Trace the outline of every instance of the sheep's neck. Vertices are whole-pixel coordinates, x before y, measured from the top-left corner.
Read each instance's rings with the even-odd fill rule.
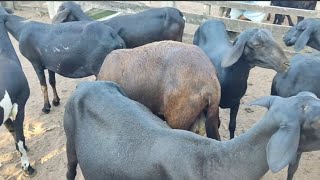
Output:
[[[4,23],[0,23],[0,54],[1,60],[4,59],[17,61],[16,62],[21,66],[20,61],[19,61],[11,42],[7,31],[4,25]]]
[[[247,85],[247,81],[251,68],[249,64],[243,59],[245,57],[241,57],[235,64],[231,66],[226,68],[222,68],[221,65],[223,58],[233,47],[229,39],[228,35],[224,32],[214,34],[217,36],[211,35],[213,36],[207,36],[203,37],[199,45],[210,57],[215,58],[211,60],[215,67],[220,67],[216,69],[218,74],[218,78],[222,88],[222,92],[228,92],[233,87],[237,87],[239,93],[241,91],[240,99],[246,91]],[[230,97],[229,93],[226,94],[226,96]],[[233,93],[231,97],[234,97]],[[218,38],[218,43],[216,43]]]
[[[31,21],[27,20],[27,19],[14,15],[8,15],[6,18],[5,26],[12,36],[18,41],[19,41],[20,35],[22,31],[26,26],[28,23],[29,25]]]
[[[269,169],[267,162],[266,153],[266,147],[268,142],[271,137],[278,129],[276,124],[271,119],[265,116],[262,120],[247,132],[232,140],[228,141],[222,143],[222,148],[217,150],[212,147],[213,151],[214,151],[213,156],[220,155],[219,160],[220,163],[217,163],[217,157],[214,157],[211,163],[214,166],[210,166],[210,172],[217,172],[220,168],[222,171],[226,170],[225,174],[230,177],[225,177],[217,178],[216,173],[211,177],[214,179],[234,179],[236,176],[236,179],[258,179],[262,177]]]
[[[216,53],[220,53],[222,55],[226,55],[224,54],[228,52],[228,50],[232,48],[232,45],[227,34],[225,33],[220,32],[216,32],[216,34],[210,34],[210,36],[203,36],[199,44],[199,47],[203,48],[207,54],[212,52]],[[208,45],[209,44],[211,45]]]
[[[229,67],[225,68],[224,69],[223,79],[222,77],[221,81],[223,82],[219,82],[223,85],[225,85],[229,88],[230,87],[229,84],[232,86],[238,87],[239,86],[245,86],[246,88],[247,82],[247,81],[251,68],[249,64],[244,60],[244,57],[240,57],[240,58],[236,63]]]
[[[316,38],[313,38],[312,35],[310,39],[312,39],[308,41],[307,45],[313,48],[314,49],[315,49],[319,51],[320,51],[320,38],[319,40],[320,37],[316,36]]]
[[[220,107],[225,108],[231,108],[235,105],[240,102],[240,100],[244,95],[247,89],[247,82],[250,70],[251,69],[247,62],[246,62],[242,59],[240,59],[240,60],[230,67],[226,68],[222,68],[218,72],[218,76],[221,87],[221,94]],[[218,65],[221,66],[221,64]]]

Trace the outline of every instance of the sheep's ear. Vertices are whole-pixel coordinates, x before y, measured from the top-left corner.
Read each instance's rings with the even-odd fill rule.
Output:
[[[297,40],[294,46],[295,51],[298,52],[303,49],[306,45],[310,38],[310,36],[312,32],[312,27],[308,26],[300,35]]]
[[[52,20],[52,24],[56,24],[64,22],[67,18],[68,16],[71,12],[69,9],[65,9],[59,12],[54,16]]]
[[[5,7],[6,12],[10,14],[13,14],[13,11],[10,9]]]
[[[249,103],[250,106],[254,105],[263,106],[261,107],[266,107],[268,109],[270,108],[276,97],[277,96],[266,96],[261,98],[260,98],[254,101]]]
[[[279,130],[274,134],[272,136],[267,145],[266,151],[267,155],[267,160],[270,170],[274,173],[278,172],[294,160],[295,157],[297,152],[300,138],[300,126],[299,121],[290,121],[290,120],[286,122],[286,124],[281,126]]]
[[[306,91],[301,91],[303,92],[299,92],[296,96],[310,96],[318,99],[318,98],[314,93]]]
[[[236,40],[234,45],[230,52],[225,56],[221,63],[221,66],[224,67],[228,67],[232,65],[237,62],[243,53],[244,48],[249,38],[248,39],[246,35],[240,35],[240,37]]]

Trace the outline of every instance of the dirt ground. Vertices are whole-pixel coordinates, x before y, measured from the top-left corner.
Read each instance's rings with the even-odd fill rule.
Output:
[[[66,140],[63,128],[63,120],[64,106],[68,98],[74,90],[78,82],[85,81],[94,81],[93,77],[78,79],[69,79],[57,75],[57,88],[61,101],[61,105],[57,107],[52,107],[50,114],[45,114],[41,112],[43,104],[43,97],[41,91],[39,82],[33,69],[30,62],[20,54],[16,40],[11,38],[16,51],[19,57],[28,80],[31,92],[26,108],[26,116],[24,125],[24,129],[26,138],[26,143],[30,150],[28,154],[31,165],[37,169],[37,174],[33,179],[41,179],[50,180],[65,179],[66,167],[67,162],[66,157],[65,144]],[[256,67],[250,72],[250,76],[248,82],[249,86],[246,94],[242,99],[237,121],[237,127],[236,134],[240,135],[253,126],[263,115],[265,110],[259,107],[248,107],[247,103],[257,98],[270,94],[271,81],[275,73],[273,70],[268,70]],[[20,167],[20,158],[18,153],[16,152],[13,138],[7,131],[4,126],[0,126],[0,180],[5,179],[28,179],[23,176]],[[294,179],[314,180],[320,177],[320,152],[303,153],[301,160],[300,165]],[[14,11],[17,15],[30,18],[33,20],[43,22],[50,22],[48,15],[41,17],[34,12],[20,11]],[[287,170],[285,169],[275,175],[269,172],[262,178],[266,180],[275,179],[285,179]],[[220,116],[223,123],[228,124],[229,120],[228,110],[221,110]],[[229,136],[228,131],[221,126],[220,130],[223,140],[227,140]],[[78,174],[76,179],[84,179],[78,166]],[[53,96],[50,89],[49,94],[51,101]]]

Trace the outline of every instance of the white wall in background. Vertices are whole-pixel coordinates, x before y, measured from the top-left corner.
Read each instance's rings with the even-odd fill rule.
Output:
[[[52,19],[57,12],[58,7],[64,2],[62,1],[46,1],[48,9],[49,17]]]

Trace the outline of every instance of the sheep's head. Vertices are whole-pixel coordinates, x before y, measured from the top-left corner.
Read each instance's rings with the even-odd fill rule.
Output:
[[[11,9],[0,6],[0,20],[3,21],[4,21],[6,15],[13,14],[13,11]]]
[[[297,95],[288,98],[284,98],[276,96],[268,96],[257,100],[251,104],[265,107],[269,109],[265,116],[267,121],[276,126],[278,126],[278,130],[273,134],[268,143],[266,151],[268,164],[272,172],[277,172],[295,160],[297,152],[301,152],[319,150],[320,148],[320,99],[317,98],[316,95],[310,92],[301,92]]]
[[[312,38],[310,38],[314,33],[319,32],[320,24],[320,20],[311,18],[307,18],[309,19],[305,19],[297,24],[291,28],[289,30],[285,35],[283,38],[283,40],[287,46],[291,46],[294,45],[294,48],[296,52],[300,51],[302,49],[314,39]]]
[[[126,44],[124,40],[114,31],[114,29],[108,26],[106,26],[105,29],[106,32],[107,30],[109,34],[108,38],[111,38],[107,41],[110,42],[110,48],[111,46],[110,53],[113,50],[120,49],[124,49],[126,48]]]
[[[273,69],[278,72],[282,72],[286,71],[289,67],[289,59],[286,57],[284,52],[278,43],[274,39],[270,31],[266,29],[248,29],[239,35],[234,42],[234,45],[230,52],[225,56],[222,62],[222,67],[227,67],[232,65],[240,59],[245,60],[251,67],[258,66],[264,68]]]
[[[65,2],[60,5],[57,11],[57,14],[53,17],[52,22],[53,24],[65,22],[76,21],[92,21],[93,19],[84,13],[79,4],[69,1],[67,2]]]
[[[198,28],[195,33],[194,36],[193,44],[199,46],[201,42],[202,43],[207,43],[207,41],[211,41],[217,37],[221,38],[221,36],[224,37],[230,41],[229,37],[227,34],[226,27],[223,21],[219,20],[208,20],[204,22],[198,27]]]

